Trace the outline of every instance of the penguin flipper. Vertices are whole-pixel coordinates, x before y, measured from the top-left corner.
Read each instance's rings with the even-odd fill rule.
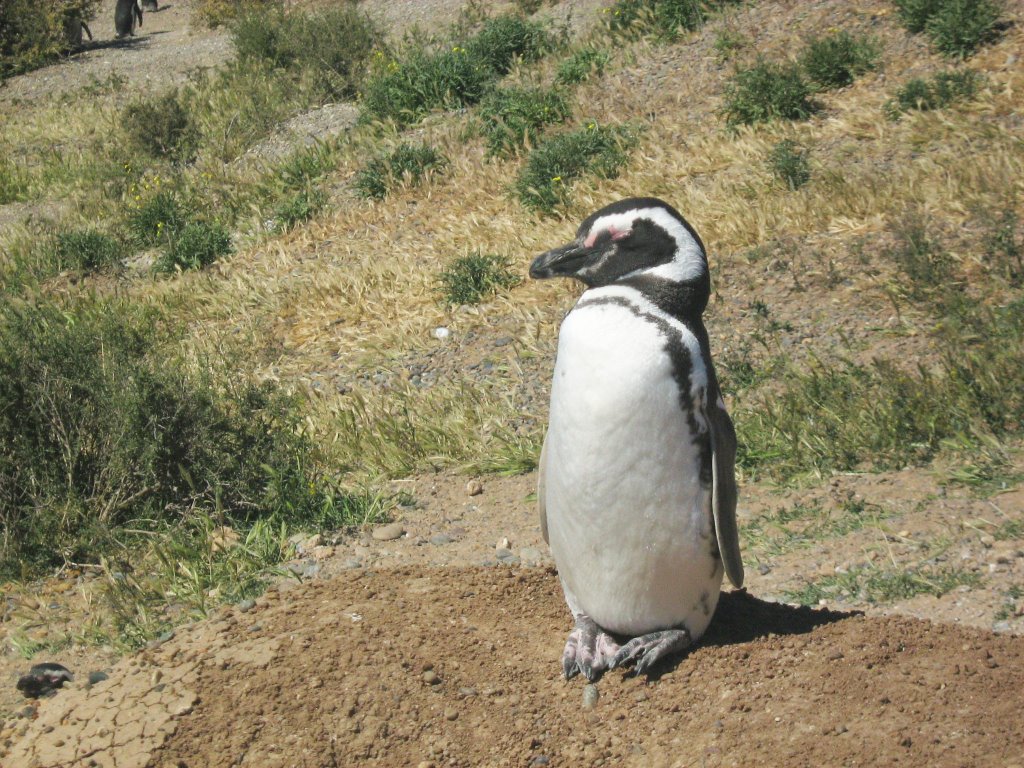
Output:
[[[545,543],[549,543],[544,487],[545,483],[546,461],[546,441],[547,435],[545,434],[539,461],[537,492],[537,500],[541,531]]]
[[[731,583],[738,589],[743,585],[744,576],[736,518],[736,510],[738,493],[735,476],[736,433],[716,387],[711,392],[707,391],[700,405],[710,432],[712,456],[712,486],[711,503],[717,540],[725,571]]]

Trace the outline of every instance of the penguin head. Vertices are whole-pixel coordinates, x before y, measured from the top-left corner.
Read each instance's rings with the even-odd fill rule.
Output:
[[[703,244],[694,229],[673,207],[656,198],[628,198],[609,205],[587,217],[580,226],[575,239],[570,243],[543,253],[532,262],[529,273],[532,278],[541,279],[563,276],[578,279],[589,288],[605,286],[639,275],[647,275],[678,284],[706,282],[708,278],[707,263]]]

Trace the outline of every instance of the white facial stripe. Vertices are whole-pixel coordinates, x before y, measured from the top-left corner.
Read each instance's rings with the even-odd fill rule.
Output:
[[[689,280],[700,276],[706,269],[706,261],[701,249],[684,225],[662,207],[647,207],[604,216],[597,219],[592,226],[588,240],[611,228],[619,231],[632,229],[633,222],[639,219],[648,219],[664,229],[676,242],[676,251],[672,261],[649,270],[649,273],[672,280]]]

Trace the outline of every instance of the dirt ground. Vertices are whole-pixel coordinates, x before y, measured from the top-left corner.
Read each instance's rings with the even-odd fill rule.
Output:
[[[72,647],[27,661],[18,654],[16,636],[42,642],[86,621],[96,609],[96,574],[71,570],[47,582],[4,593],[0,611],[0,765],[10,768],[396,765],[433,766],[673,766],[788,765],[1024,766],[1024,539],[1024,492],[1018,482],[988,496],[944,483],[941,472],[929,469],[827,478],[816,487],[784,489],[743,485],[740,513],[749,591],[726,593],[706,636],[693,651],[642,679],[613,671],[592,688],[560,677],[559,658],[570,622],[534,512],[534,476],[469,478],[453,473],[423,475],[393,484],[416,502],[397,511],[392,525],[329,540],[317,536],[301,542],[293,566],[304,580],[283,579],[262,597],[178,630],[168,639],[120,661],[111,649]],[[92,25],[95,45],[67,62],[9,81],[0,93],[4,108],[62,93],[116,73],[134,87],[154,77],[163,85],[182,81],[195,67],[216,66],[231,54],[225,35],[188,29],[188,0],[178,0],[146,18],[137,40],[113,43],[112,2]],[[948,563],[976,575],[978,580],[936,597],[926,593],[878,603],[866,595],[834,593],[815,610],[787,605],[787,595],[816,580],[862,568],[941,568]],[[19,674],[40,660],[61,662],[77,677],[54,696],[30,704],[13,688]],[[430,359],[409,359],[408,367],[438,365],[442,376],[507,348],[500,328]],[[386,18],[407,23],[454,20],[459,4],[448,0],[368,2]],[[806,310],[779,277],[760,287],[765,301],[799,335]],[[780,513],[816,507],[843,532],[817,541]],[[843,529],[850,504],[872,511],[870,524]],[[1007,476],[1024,476],[1024,455],[1018,447]],[[536,376],[549,376],[551,360],[537,361]],[[543,399],[546,377],[535,388]]]

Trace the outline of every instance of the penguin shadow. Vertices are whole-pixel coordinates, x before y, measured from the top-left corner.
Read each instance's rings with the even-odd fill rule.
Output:
[[[150,38],[165,34],[165,31],[156,31],[139,35],[86,42],[74,49],[73,54],[77,54],[85,52],[105,50],[144,49],[148,46]]]
[[[772,635],[797,635],[809,633],[819,627],[862,615],[863,611],[837,611],[826,608],[814,609],[808,606],[796,606],[762,600],[751,595],[744,589],[722,593],[712,622],[698,642],[698,646],[722,647],[749,642]],[[648,672],[648,679],[653,681],[674,670],[687,655],[683,654],[658,665]]]

